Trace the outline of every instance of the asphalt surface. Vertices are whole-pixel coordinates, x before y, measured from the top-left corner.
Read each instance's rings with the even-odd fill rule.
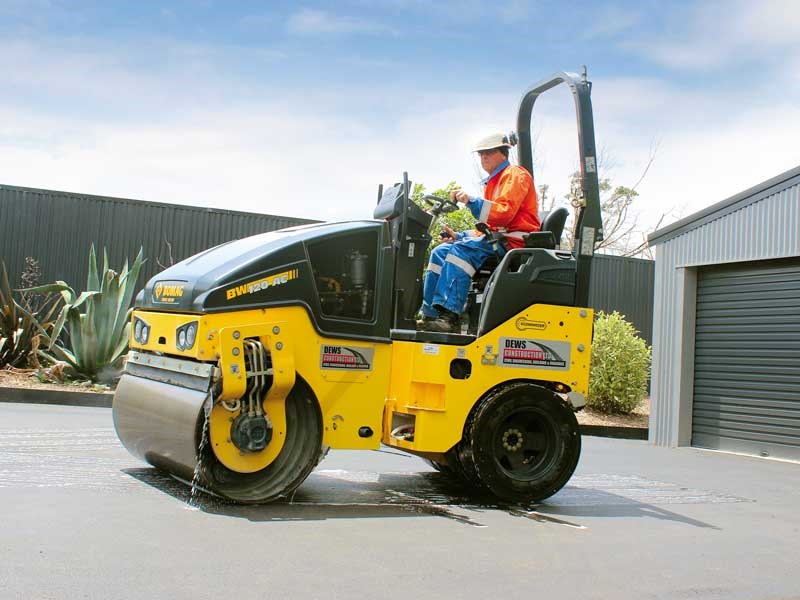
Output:
[[[376,452],[332,452],[289,502],[256,507],[236,506],[199,493],[129,456],[116,440],[109,409],[0,403],[0,599],[101,598],[456,598],[779,599],[800,598],[800,465],[700,450],[655,448],[645,442],[585,437],[582,458],[575,476],[561,492],[536,507],[500,506],[455,485],[417,459],[388,449]]]

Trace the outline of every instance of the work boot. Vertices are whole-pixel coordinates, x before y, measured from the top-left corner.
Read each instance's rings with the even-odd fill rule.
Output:
[[[441,310],[439,316],[435,318],[429,318],[423,319],[422,326],[424,331],[448,333],[461,333],[460,315],[446,310]]]
[[[429,323],[439,318],[439,316],[435,317],[423,315],[421,319],[416,319],[416,331],[425,331],[428,323]]]

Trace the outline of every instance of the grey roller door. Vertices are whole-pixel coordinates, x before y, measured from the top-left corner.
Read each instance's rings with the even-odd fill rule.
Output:
[[[692,445],[783,458],[800,459],[800,259],[784,259],[701,269],[698,274],[697,297]]]

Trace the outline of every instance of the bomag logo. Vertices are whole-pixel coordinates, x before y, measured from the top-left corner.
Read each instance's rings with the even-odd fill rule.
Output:
[[[186,285],[185,283],[161,281],[156,283],[153,289],[153,298],[155,302],[164,303],[174,303],[178,301],[183,297]]]
[[[241,284],[226,290],[226,299],[229,301],[241,296],[254,293],[287,283],[299,277],[299,269],[293,269],[272,275],[253,281]]]

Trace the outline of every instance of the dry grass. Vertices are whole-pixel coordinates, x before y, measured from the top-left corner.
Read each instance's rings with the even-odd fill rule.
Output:
[[[0,387],[11,387],[31,389],[56,390],[67,392],[94,392],[101,393],[110,391],[107,386],[95,384],[89,381],[65,381],[59,382],[53,379],[63,377],[62,369],[55,367],[48,369],[17,369],[8,367],[0,370]],[[51,381],[45,381],[41,379],[51,379]]]
[[[585,408],[576,414],[579,423],[585,425],[619,426],[624,427],[640,427],[647,428],[649,422],[650,402],[649,398],[643,401],[631,414],[627,415],[606,414],[598,412],[588,408]]]

